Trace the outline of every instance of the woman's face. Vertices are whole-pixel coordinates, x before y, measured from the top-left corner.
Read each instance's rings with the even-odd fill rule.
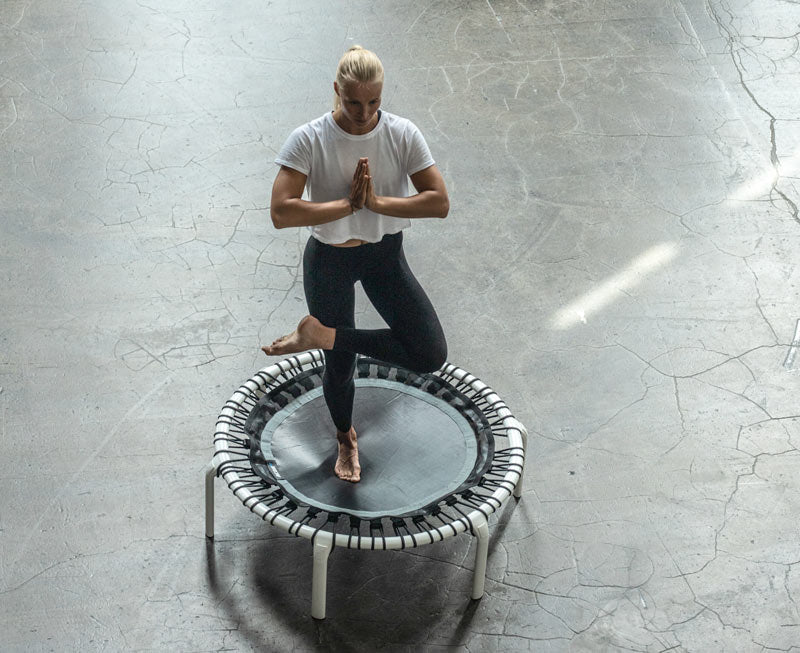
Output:
[[[340,86],[334,81],[334,88],[341,101],[341,116],[345,130],[352,133],[365,133],[371,130],[375,125],[377,112],[380,107],[381,102],[382,82],[359,83],[353,82],[346,82]]]

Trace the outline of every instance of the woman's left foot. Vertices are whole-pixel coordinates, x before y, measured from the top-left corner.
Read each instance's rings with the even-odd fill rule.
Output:
[[[325,326],[315,317],[308,315],[301,320],[296,330],[290,334],[277,339],[271,345],[260,347],[264,353],[271,356],[276,356],[297,353],[318,348],[332,350],[335,338],[335,329]]]

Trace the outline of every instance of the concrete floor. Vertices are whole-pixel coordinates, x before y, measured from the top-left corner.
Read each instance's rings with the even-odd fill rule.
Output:
[[[738,0],[347,2],[184,1],[162,3],[5,0],[0,7],[0,424],[0,648],[4,651],[618,651],[800,651],[800,558],[797,517],[800,507],[800,333],[800,216],[800,6],[796,1]],[[299,267],[304,230],[274,231],[267,214],[274,155],[292,128],[328,110],[335,61],[352,42],[376,49],[387,67],[384,107],[419,124],[448,183],[452,205],[449,219],[420,221],[406,234],[407,254],[446,326],[451,360],[492,385],[531,432],[525,496],[494,519],[486,595],[478,604],[468,601],[474,542],[468,536],[402,553],[336,551],[331,558],[328,620],[310,619],[310,544],[273,530],[249,512],[218,482],[216,542],[204,539],[202,479],[218,411],[237,385],[267,362],[257,347],[288,330],[304,313]],[[381,324],[362,297],[359,322]]]

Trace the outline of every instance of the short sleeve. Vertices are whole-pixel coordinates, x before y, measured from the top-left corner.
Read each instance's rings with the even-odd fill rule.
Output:
[[[312,154],[310,140],[306,126],[301,126],[293,131],[284,144],[275,160],[275,164],[286,166],[302,173],[308,176],[311,170]]]
[[[429,148],[421,132],[413,123],[409,122],[407,130],[407,137],[408,143],[406,169],[409,176],[414,174],[431,166],[435,163]]]

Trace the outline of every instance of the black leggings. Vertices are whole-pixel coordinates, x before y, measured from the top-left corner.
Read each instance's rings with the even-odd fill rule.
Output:
[[[336,428],[343,433],[350,429],[355,385],[353,380],[356,352],[401,366],[419,373],[435,371],[446,361],[447,351],[445,336],[433,306],[408,266],[402,247],[403,235],[399,233],[385,236],[379,243],[369,243],[354,247],[334,247],[310,237],[305,248],[303,263],[304,290],[310,314],[325,325],[336,329],[334,349],[324,351],[326,363],[323,379],[324,396]],[[372,330],[355,329],[355,281],[360,281],[366,294],[389,328]]]

